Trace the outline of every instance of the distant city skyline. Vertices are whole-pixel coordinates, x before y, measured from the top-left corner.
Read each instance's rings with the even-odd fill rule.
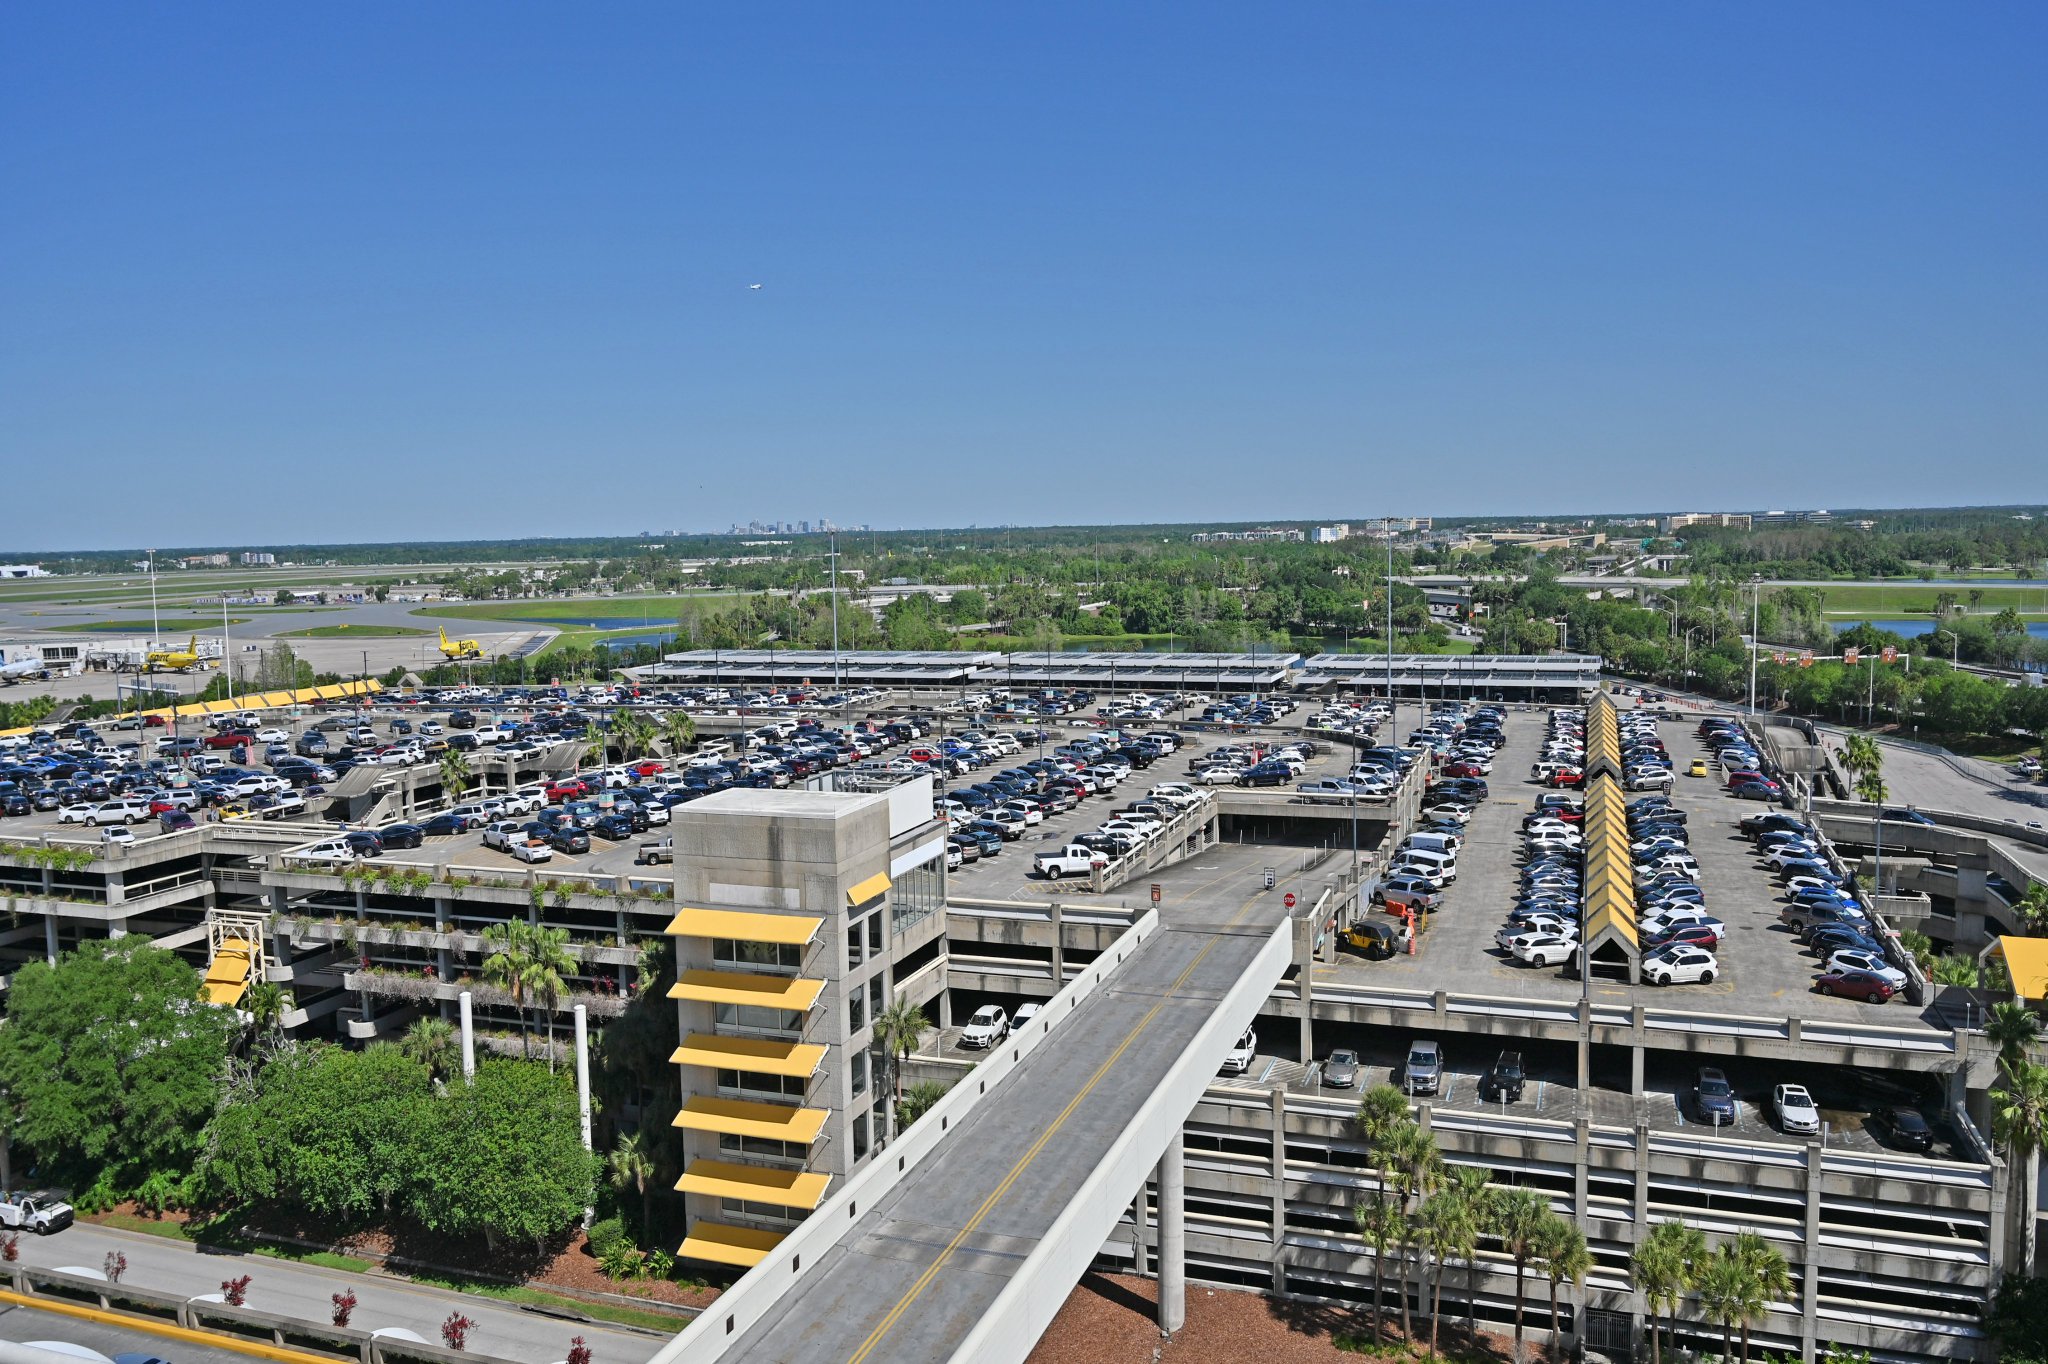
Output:
[[[2038,250],[2048,109],[2035,58],[2048,44],[2042,6],[1483,7],[1187,5],[1172,13],[1054,4],[1013,11],[481,6],[177,9],[118,1],[105,7],[13,6],[0,13],[0,94],[10,211],[0,217],[0,431],[17,512],[1,535],[29,554],[91,544],[334,537],[386,541],[612,534],[620,524],[742,525],[757,517],[889,526],[1340,519],[1362,505],[1443,515],[1538,515],[1562,505],[1687,509],[2005,502],[2038,496],[2048,432],[2048,259]]]

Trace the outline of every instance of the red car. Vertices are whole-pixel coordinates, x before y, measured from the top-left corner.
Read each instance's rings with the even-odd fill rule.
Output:
[[[651,776],[664,772],[666,768],[664,763],[658,760],[644,759],[630,769],[634,774],[643,777]]]
[[[1727,779],[1727,789],[1732,789],[1747,782],[1765,783],[1767,780],[1761,772],[1752,770],[1737,770],[1729,772]]]
[[[589,793],[591,787],[579,777],[551,783],[545,790],[545,797],[550,803],[581,798]]]
[[[1453,762],[1442,769],[1440,775],[1449,778],[1479,778],[1485,775],[1477,766],[1466,762]]]
[[[1710,950],[1717,947],[1719,940],[1718,932],[1712,926],[1701,924],[1689,924],[1675,926],[1643,946],[1644,954],[1664,947],[1674,945],[1692,946]]]
[[[1886,1003],[1896,993],[1892,985],[1881,977],[1867,972],[1851,970],[1825,972],[1817,979],[1815,988],[1819,993],[1878,1004]]]
[[[1545,781],[1545,785],[1554,788],[1580,788],[1584,787],[1585,777],[1583,771],[1578,769],[1564,769],[1553,773]]]
[[[204,737],[204,746],[210,749],[231,749],[249,742],[249,736],[237,731],[224,731]]]

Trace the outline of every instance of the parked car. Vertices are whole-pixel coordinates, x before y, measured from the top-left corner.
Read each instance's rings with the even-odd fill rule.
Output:
[[[1797,1084],[1778,1084],[1773,1091],[1773,1108],[1782,1130],[1789,1134],[1818,1134],[1820,1130],[1820,1115],[1817,1105],[1805,1087]]]
[[[1853,970],[1830,970],[1817,977],[1815,988],[1821,994],[1879,1004],[1887,1003],[1896,992],[1893,986],[1883,978],[1865,971]]]
[[[1500,1053],[1480,1083],[1480,1098],[1486,1102],[1515,1102],[1521,1100],[1525,1084],[1525,1072],[1522,1054],[1516,1050],[1508,1050]]]
[[[1659,986],[1682,983],[1711,983],[1717,973],[1717,960],[1711,952],[1695,947],[1675,947],[1643,959],[1642,970],[1644,979]]]
[[[1701,1122],[1713,1125],[1733,1125],[1737,1119],[1737,1108],[1731,1085],[1721,1069],[1713,1067],[1702,1067],[1698,1073],[1695,1088],[1696,1111]]]
[[[991,1047],[1008,1036],[1010,1030],[1008,1018],[1004,1010],[996,1005],[985,1005],[976,1010],[962,1030],[959,1041],[961,1046],[982,1049]]]
[[[1442,1058],[1439,1044],[1432,1040],[1417,1040],[1410,1043],[1403,1069],[1403,1088],[1409,1095],[1434,1094],[1439,1093],[1442,1077]]]
[[[1248,1070],[1256,1053],[1257,1041],[1254,1029],[1248,1026],[1227,1053],[1220,1067],[1222,1074],[1243,1074]]]
[[[1877,1116],[1877,1125],[1888,1143],[1900,1149],[1923,1153],[1931,1151],[1934,1143],[1934,1133],[1929,1123],[1917,1109],[1904,1106],[1893,1106]]]
[[[1323,1065],[1322,1082],[1326,1087],[1355,1088],[1361,1069],[1360,1061],[1356,1051],[1341,1048],[1333,1051]]]

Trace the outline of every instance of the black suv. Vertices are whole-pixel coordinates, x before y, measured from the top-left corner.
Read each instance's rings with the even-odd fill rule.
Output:
[[[1483,1102],[1515,1102],[1521,1099],[1525,1083],[1525,1074],[1522,1055],[1519,1051],[1503,1051],[1481,1081],[1480,1092]]]

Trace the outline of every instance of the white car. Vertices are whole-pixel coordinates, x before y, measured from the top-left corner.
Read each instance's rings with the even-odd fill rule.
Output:
[[[962,1030],[959,1041],[960,1046],[982,1049],[991,1047],[1008,1035],[1010,1029],[1006,1012],[998,1006],[984,1005],[975,1012]]]
[[[1674,928],[1695,925],[1706,926],[1725,936],[1726,928],[1723,922],[1701,910],[1681,907],[1674,907],[1666,911],[1644,917],[1639,923],[1639,933],[1644,939],[1655,938]]]
[[[1717,973],[1718,963],[1713,954],[1701,948],[1683,947],[1670,949],[1645,959],[1642,966],[1643,979],[1658,985],[1668,985],[1680,983],[1711,983]]]
[[[255,741],[262,743],[288,743],[290,739],[289,731],[275,726],[257,730],[253,737]]]
[[[1881,957],[1869,952],[1850,949],[1845,949],[1836,952],[1826,960],[1826,969],[1830,971],[1856,971],[1876,976],[1884,980],[1895,990],[1902,990],[1907,982],[1906,973],[1891,965]]]
[[[1013,813],[1022,819],[1027,826],[1042,824],[1044,817],[1044,811],[1034,803],[1019,801],[1012,801],[1000,806],[998,812]]]
[[[1256,1053],[1257,1041],[1254,1030],[1248,1027],[1232,1046],[1221,1063],[1220,1072],[1227,1074],[1243,1074],[1248,1070]]]
[[[553,854],[551,846],[545,842],[535,839],[520,838],[510,841],[504,850],[514,859],[529,864],[551,861]]]
[[[1817,1105],[1804,1086],[1795,1084],[1779,1084],[1773,1090],[1773,1105],[1781,1127],[1787,1134],[1817,1134],[1820,1130],[1820,1115]]]
[[[1194,774],[1193,779],[1207,785],[1233,785],[1242,772],[1242,768],[1220,765],[1203,768]]]
[[[1534,966],[1553,966],[1562,964],[1571,959],[1578,949],[1574,940],[1556,934],[1523,935],[1512,946],[1511,951],[1516,960]]]

